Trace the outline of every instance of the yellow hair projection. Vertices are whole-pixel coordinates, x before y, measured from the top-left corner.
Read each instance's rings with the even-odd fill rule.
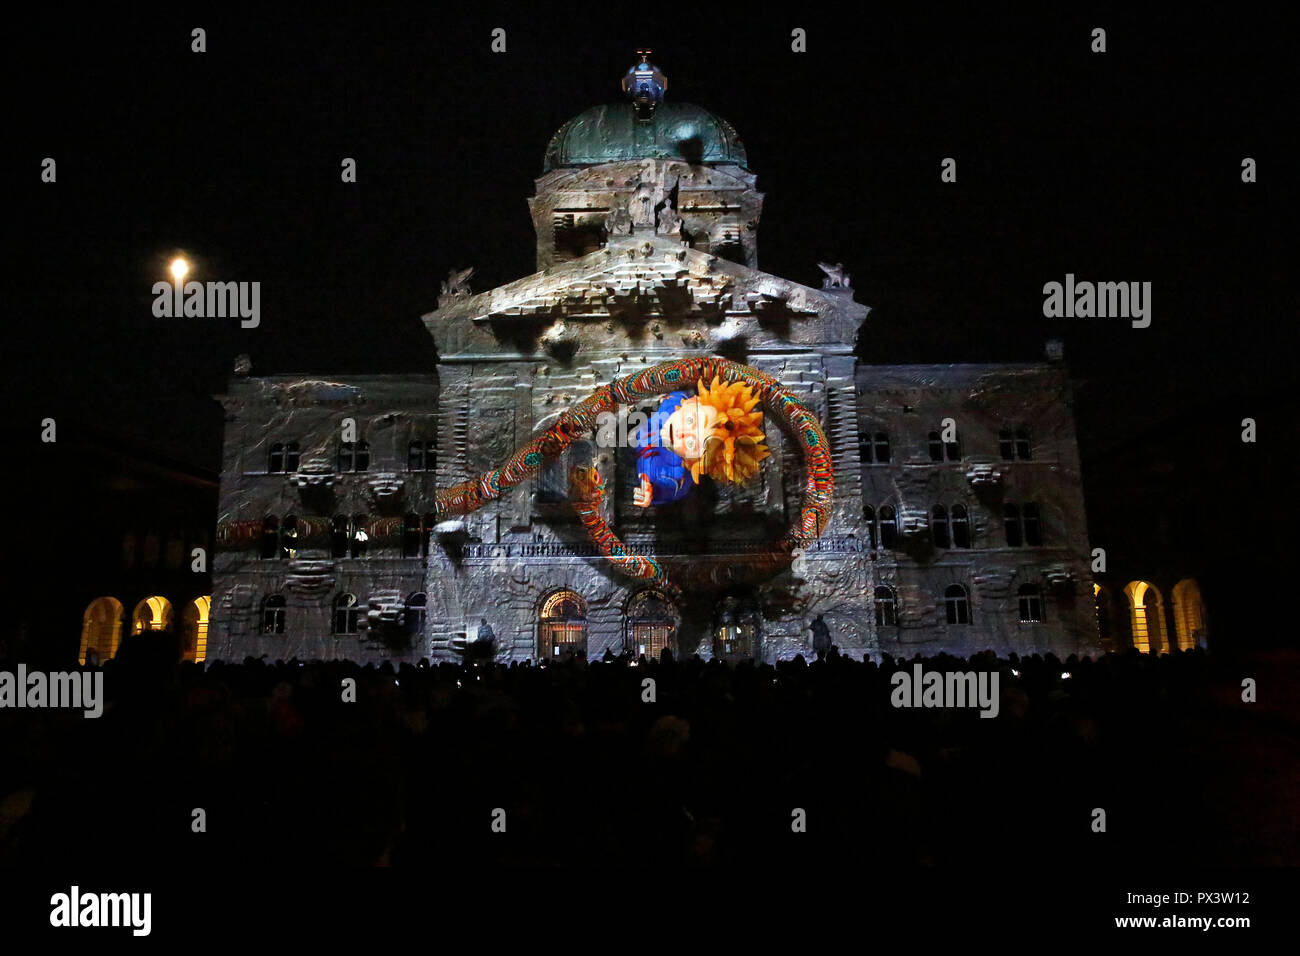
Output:
[[[759,464],[771,454],[765,444],[762,412],[756,408],[761,400],[745,382],[722,383],[717,375],[708,387],[701,378],[697,383],[698,401],[717,410],[719,414],[705,439],[703,456],[691,465],[692,476],[697,483],[703,474],[719,481],[743,482],[758,473]]]

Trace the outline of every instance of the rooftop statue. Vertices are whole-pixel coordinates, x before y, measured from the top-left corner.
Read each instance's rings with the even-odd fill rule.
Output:
[[[657,235],[680,236],[683,222],[675,207],[671,194],[666,200],[658,215]]]
[[[629,204],[629,212],[633,226],[653,229],[655,222],[655,208],[663,201],[664,195],[663,183],[659,177],[653,159],[647,159],[643,163],[640,175]]]
[[[449,271],[448,278],[441,283],[440,291],[437,301],[439,309],[452,300],[467,297],[472,295],[468,280],[474,271],[474,267],[458,271],[454,269]]]
[[[453,269],[449,271],[448,279],[441,284],[440,296],[456,298],[457,297],[470,295],[471,291],[468,284],[468,280],[474,272],[474,267],[459,271]]]
[[[823,289],[841,288],[846,289],[850,288],[851,277],[845,273],[843,263],[837,263],[833,265],[818,262],[818,267],[827,275],[823,282]]]

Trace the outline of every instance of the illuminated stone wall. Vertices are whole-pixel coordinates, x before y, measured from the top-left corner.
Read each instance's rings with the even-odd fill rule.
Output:
[[[315,378],[291,376],[235,377],[222,401],[227,413],[213,573],[214,590],[208,639],[209,659],[241,660],[247,656],[355,659],[420,658],[422,637],[407,635],[402,627],[369,620],[369,605],[374,599],[377,614],[397,595],[408,596],[423,590],[425,559],[403,557],[402,516],[433,511],[434,471],[409,470],[409,442],[435,437],[437,380],[433,374]],[[273,514],[280,521],[292,514],[301,522],[292,557],[261,558],[261,522]],[[333,522],[335,515],[366,515],[365,557],[334,556]],[[369,459],[365,471],[339,470],[343,421],[354,419],[357,440],[367,442]],[[354,594],[361,607],[357,634],[333,634],[333,599],[342,592]],[[285,600],[283,633],[262,633],[263,600],[276,594]],[[298,443],[298,466],[290,471],[270,472],[272,444]]]

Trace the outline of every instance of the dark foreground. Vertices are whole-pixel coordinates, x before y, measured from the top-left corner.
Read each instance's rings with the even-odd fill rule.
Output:
[[[1280,653],[1230,661],[1198,651],[1153,658],[1134,654],[1087,661],[930,658],[926,668],[1000,671],[1000,714],[983,720],[976,711],[897,709],[890,704],[892,660],[881,666],[834,656],[824,662],[729,666],[699,661],[517,666],[359,667],[350,663],[174,665],[162,644],[138,639],[104,667],[109,707],[97,721],[67,712],[0,709],[0,863],[13,867],[61,864],[232,867],[392,864],[450,875],[483,865],[830,865],[847,880],[860,868],[1100,872],[1139,866],[1300,864],[1300,654]],[[1241,702],[1244,677],[1258,680],[1258,703]],[[357,679],[357,702],[342,702],[342,681]],[[657,702],[643,703],[642,680],[656,681]],[[1093,833],[1094,808],[1105,809],[1106,833]],[[194,809],[204,810],[207,832],[193,833]],[[791,827],[799,809],[806,818],[805,833]]]

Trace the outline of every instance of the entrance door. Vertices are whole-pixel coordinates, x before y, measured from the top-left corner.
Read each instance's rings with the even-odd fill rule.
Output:
[[[633,622],[632,627],[632,637],[633,653],[638,656],[643,656],[648,660],[658,660],[663,649],[672,647],[672,640],[675,629],[673,624],[665,622]]]

